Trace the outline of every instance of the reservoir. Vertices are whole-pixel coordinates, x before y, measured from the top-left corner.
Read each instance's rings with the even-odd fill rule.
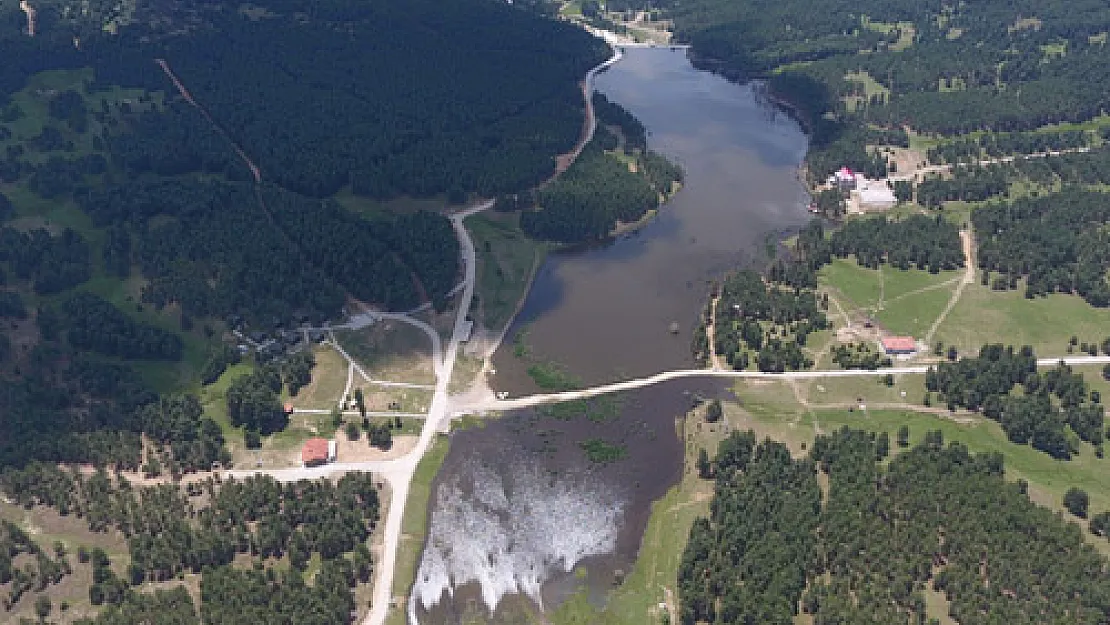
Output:
[[[760,85],[738,85],[693,67],[684,53],[663,49],[630,49],[622,60],[597,77],[595,88],[631,111],[649,130],[649,146],[684,166],[686,184],[643,229],[601,246],[550,255],[539,272],[522,311],[494,360],[493,388],[514,396],[538,390],[526,374],[527,362],[514,355],[513,336],[523,330],[533,359],[557,363],[588,385],[693,366],[689,344],[711,281],[737,266],[765,260],[769,246],[806,223],[808,198],[797,174],[808,143],[798,123],[762,98]],[[450,451],[432,487],[427,537],[408,608],[410,616],[422,624],[534,622],[537,610],[552,610],[571,593],[585,591],[593,604],[602,605],[607,594],[633,566],[652,503],[682,476],[682,416],[700,400],[728,395],[727,382],[690,377],[588,402],[509,413],[478,428],[452,434]]]
[[[738,265],[765,258],[770,237],[797,229],[809,220],[807,195],[797,173],[807,147],[807,139],[794,119],[765,101],[759,84],[737,85],[711,73],[694,69],[683,52],[663,49],[627,49],[623,59],[596,77],[595,88],[633,113],[647,127],[649,147],[684,166],[687,183],[643,229],[601,247],[550,255],[538,274],[524,306],[495,359],[494,388],[514,396],[536,390],[513,354],[512,339],[523,327],[534,358],[560,364],[589,385],[693,366],[689,344],[708,290],[708,282]],[[667,331],[673,322],[679,323],[679,334]]]

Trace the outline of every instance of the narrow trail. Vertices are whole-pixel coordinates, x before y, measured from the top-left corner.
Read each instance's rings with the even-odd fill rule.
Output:
[[[1089,147],[1080,147],[1060,150],[1053,150],[977,160],[973,162],[964,162],[935,165],[929,165],[917,168],[907,173],[889,176],[879,180],[885,182],[909,181],[918,179],[932,173],[947,173],[957,168],[983,167],[991,165],[1012,163],[1021,160],[1030,160],[1076,153],[1088,153],[1093,149]]]
[[[581,83],[581,88],[585,105],[585,113],[583,129],[579,139],[570,152],[560,155],[556,159],[556,170],[549,178],[539,185],[542,188],[555,180],[571,166],[594,136],[597,126],[597,121],[592,101],[593,89],[593,80],[598,73],[618,62],[624,56],[619,47],[613,47],[613,53],[611,57],[589,71]]]
[[[839,315],[843,318],[845,327],[851,327],[851,321],[850,317],[836,297],[830,294],[829,296],[829,300],[833,306],[837,309]]]
[[[878,300],[876,304],[876,310],[883,310],[885,306],[885,276],[882,263],[880,263],[878,269],[879,291]]]
[[[715,297],[711,299],[710,310],[710,318],[706,330],[707,339],[709,347],[710,363],[712,369],[717,370],[723,369],[716,351],[715,342],[716,312],[719,297]]]
[[[182,97],[191,105],[198,110],[201,114],[210,124],[231,146],[251,172],[256,184],[261,184],[261,175],[260,170],[235,140],[231,138],[224,128],[217,123],[205,107],[196,101],[188,90],[175,74],[166,60],[160,58],[154,60],[171,81]]]
[[[345,387],[342,395],[336,403],[341,406],[346,403],[347,398],[351,396],[353,382],[355,369],[355,365],[353,361],[348,361],[348,372]]]
[[[975,281],[976,266],[973,248],[973,232],[969,225],[968,229],[960,232],[966,267],[965,274],[949,300],[945,308],[933,323],[923,339],[926,344],[932,344],[935,334],[948,315],[959,301],[966,287]]]

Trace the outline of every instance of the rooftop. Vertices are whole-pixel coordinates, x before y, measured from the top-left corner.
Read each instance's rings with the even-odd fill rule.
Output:
[[[916,350],[916,342],[913,337],[905,336],[889,336],[882,339],[882,345],[884,350],[888,352],[912,352]]]
[[[302,463],[306,464],[320,463],[327,462],[329,455],[329,441],[322,438],[312,438],[306,441],[302,449],[301,456]]]

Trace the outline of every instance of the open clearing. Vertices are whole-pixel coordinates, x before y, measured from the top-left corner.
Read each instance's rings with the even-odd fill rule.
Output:
[[[962,274],[962,270],[946,271],[935,274],[916,269],[901,270],[884,265],[877,269],[869,269],[858,265],[853,258],[835,260],[821,269],[818,274],[820,287],[834,296],[843,308],[855,321],[873,317],[887,332],[922,337],[945,308]],[[831,311],[835,322],[842,321],[835,306]]]
[[[430,342],[426,334],[419,328],[411,324],[385,319],[359,330],[339,330],[335,332],[336,339],[352,358],[359,362],[370,376],[377,380],[433,385],[435,381]]]
[[[342,397],[346,384],[348,369],[348,363],[335,349],[329,346],[318,346],[313,349],[316,363],[311,373],[312,377],[311,382],[299,391],[298,395],[290,399],[296,408],[311,409],[330,409],[338,404]]]
[[[34,603],[40,595],[47,595],[54,604],[53,618],[66,622],[95,616],[101,609],[90,606],[88,588],[93,583],[92,564],[79,564],[76,553],[79,546],[98,547],[104,550],[112,561],[112,569],[118,574],[124,574],[130,561],[125,541],[118,532],[94,533],[89,531],[87,522],[72,515],[62,516],[53,508],[37,506],[30,510],[6,503],[0,503],[0,519],[14,523],[22,529],[49,555],[54,559],[53,546],[56,541],[65,545],[68,560],[74,572],[64,577],[60,583],[48,586],[45,592],[28,591],[9,613],[4,611],[6,622],[18,622],[25,617],[30,622],[35,622]],[[22,555],[13,562],[18,566],[35,561]],[[11,584],[2,584],[0,588],[0,595],[7,597]],[[59,607],[64,600],[70,608],[63,613]]]
[[[820,284],[839,291],[843,296],[842,303],[846,300],[859,309],[873,309],[919,292],[924,289],[945,290],[941,285],[951,282],[962,276],[962,270],[944,271],[934,274],[919,269],[900,270],[883,264],[880,269],[871,269],[858,265],[853,257],[842,259],[835,259],[832,263],[821,268],[818,274]]]
[[[947,345],[955,345],[962,354],[975,354],[983,344],[999,343],[1017,346],[1031,345],[1040,357],[1066,356],[1069,338],[1074,335],[1082,342],[1100,342],[1110,334],[1110,309],[1096,309],[1077,296],[1058,294],[1028,300],[1023,297],[1024,287],[1020,283],[1017,291],[997,292],[975,283],[967,286],[960,300],[939,327],[935,339]]]
[[[892,333],[912,336],[918,338],[924,337],[935,320],[944,310],[952,294],[952,286],[944,286],[939,288],[923,291],[903,296],[894,301],[889,301],[873,316],[884,329]]]
[[[25,87],[11,96],[10,103],[23,113],[12,122],[3,124],[12,131],[12,137],[5,141],[0,139],[0,149],[25,142],[39,135],[46,126],[57,128],[66,140],[73,142],[73,151],[66,154],[70,156],[79,156],[93,152],[93,138],[101,134],[102,128],[93,115],[106,106],[110,113],[119,105],[124,104],[135,111],[162,107],[163,95],[161,91],[148,94],[142,89],[124,89],[117,86],[104,91],[90,92],[88,88],[94,78],[94,71],[90,68],[71,70],[49,70],[40,72],[29,78]],[[48,111],[49,101],[58,94],[71,88],[84,97],[86,107],[89,113],[87,131],[79,134],[70,129],[64,121],[52,118]],[[39,162],[46,160],[46,153],[31,151],[26,156],[27,160]],[[141,103],[140,98],[147,100]]]
[[[227,409],[226,393],[232,381],[238,377],[250,374],[254,369],[254,365],[248,362],[243,362],[230,367],[212,384],[200,388],[198,394],[206,416],[216,421],[220,426],[229,448],[233,455],[243,447],[242,429],[231,425]]]

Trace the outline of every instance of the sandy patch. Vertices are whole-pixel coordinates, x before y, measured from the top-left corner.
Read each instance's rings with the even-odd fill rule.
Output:
[[[361,432],[357,440],[349,440],[344,432],[340,431],[337,435],[337,456],[336,461],[344,463],[388,460],[398,458],[407,454],[415,447],[418,437],[411,435],[394,435],[392,447],[387,451],[369,445],[365,432]]]

